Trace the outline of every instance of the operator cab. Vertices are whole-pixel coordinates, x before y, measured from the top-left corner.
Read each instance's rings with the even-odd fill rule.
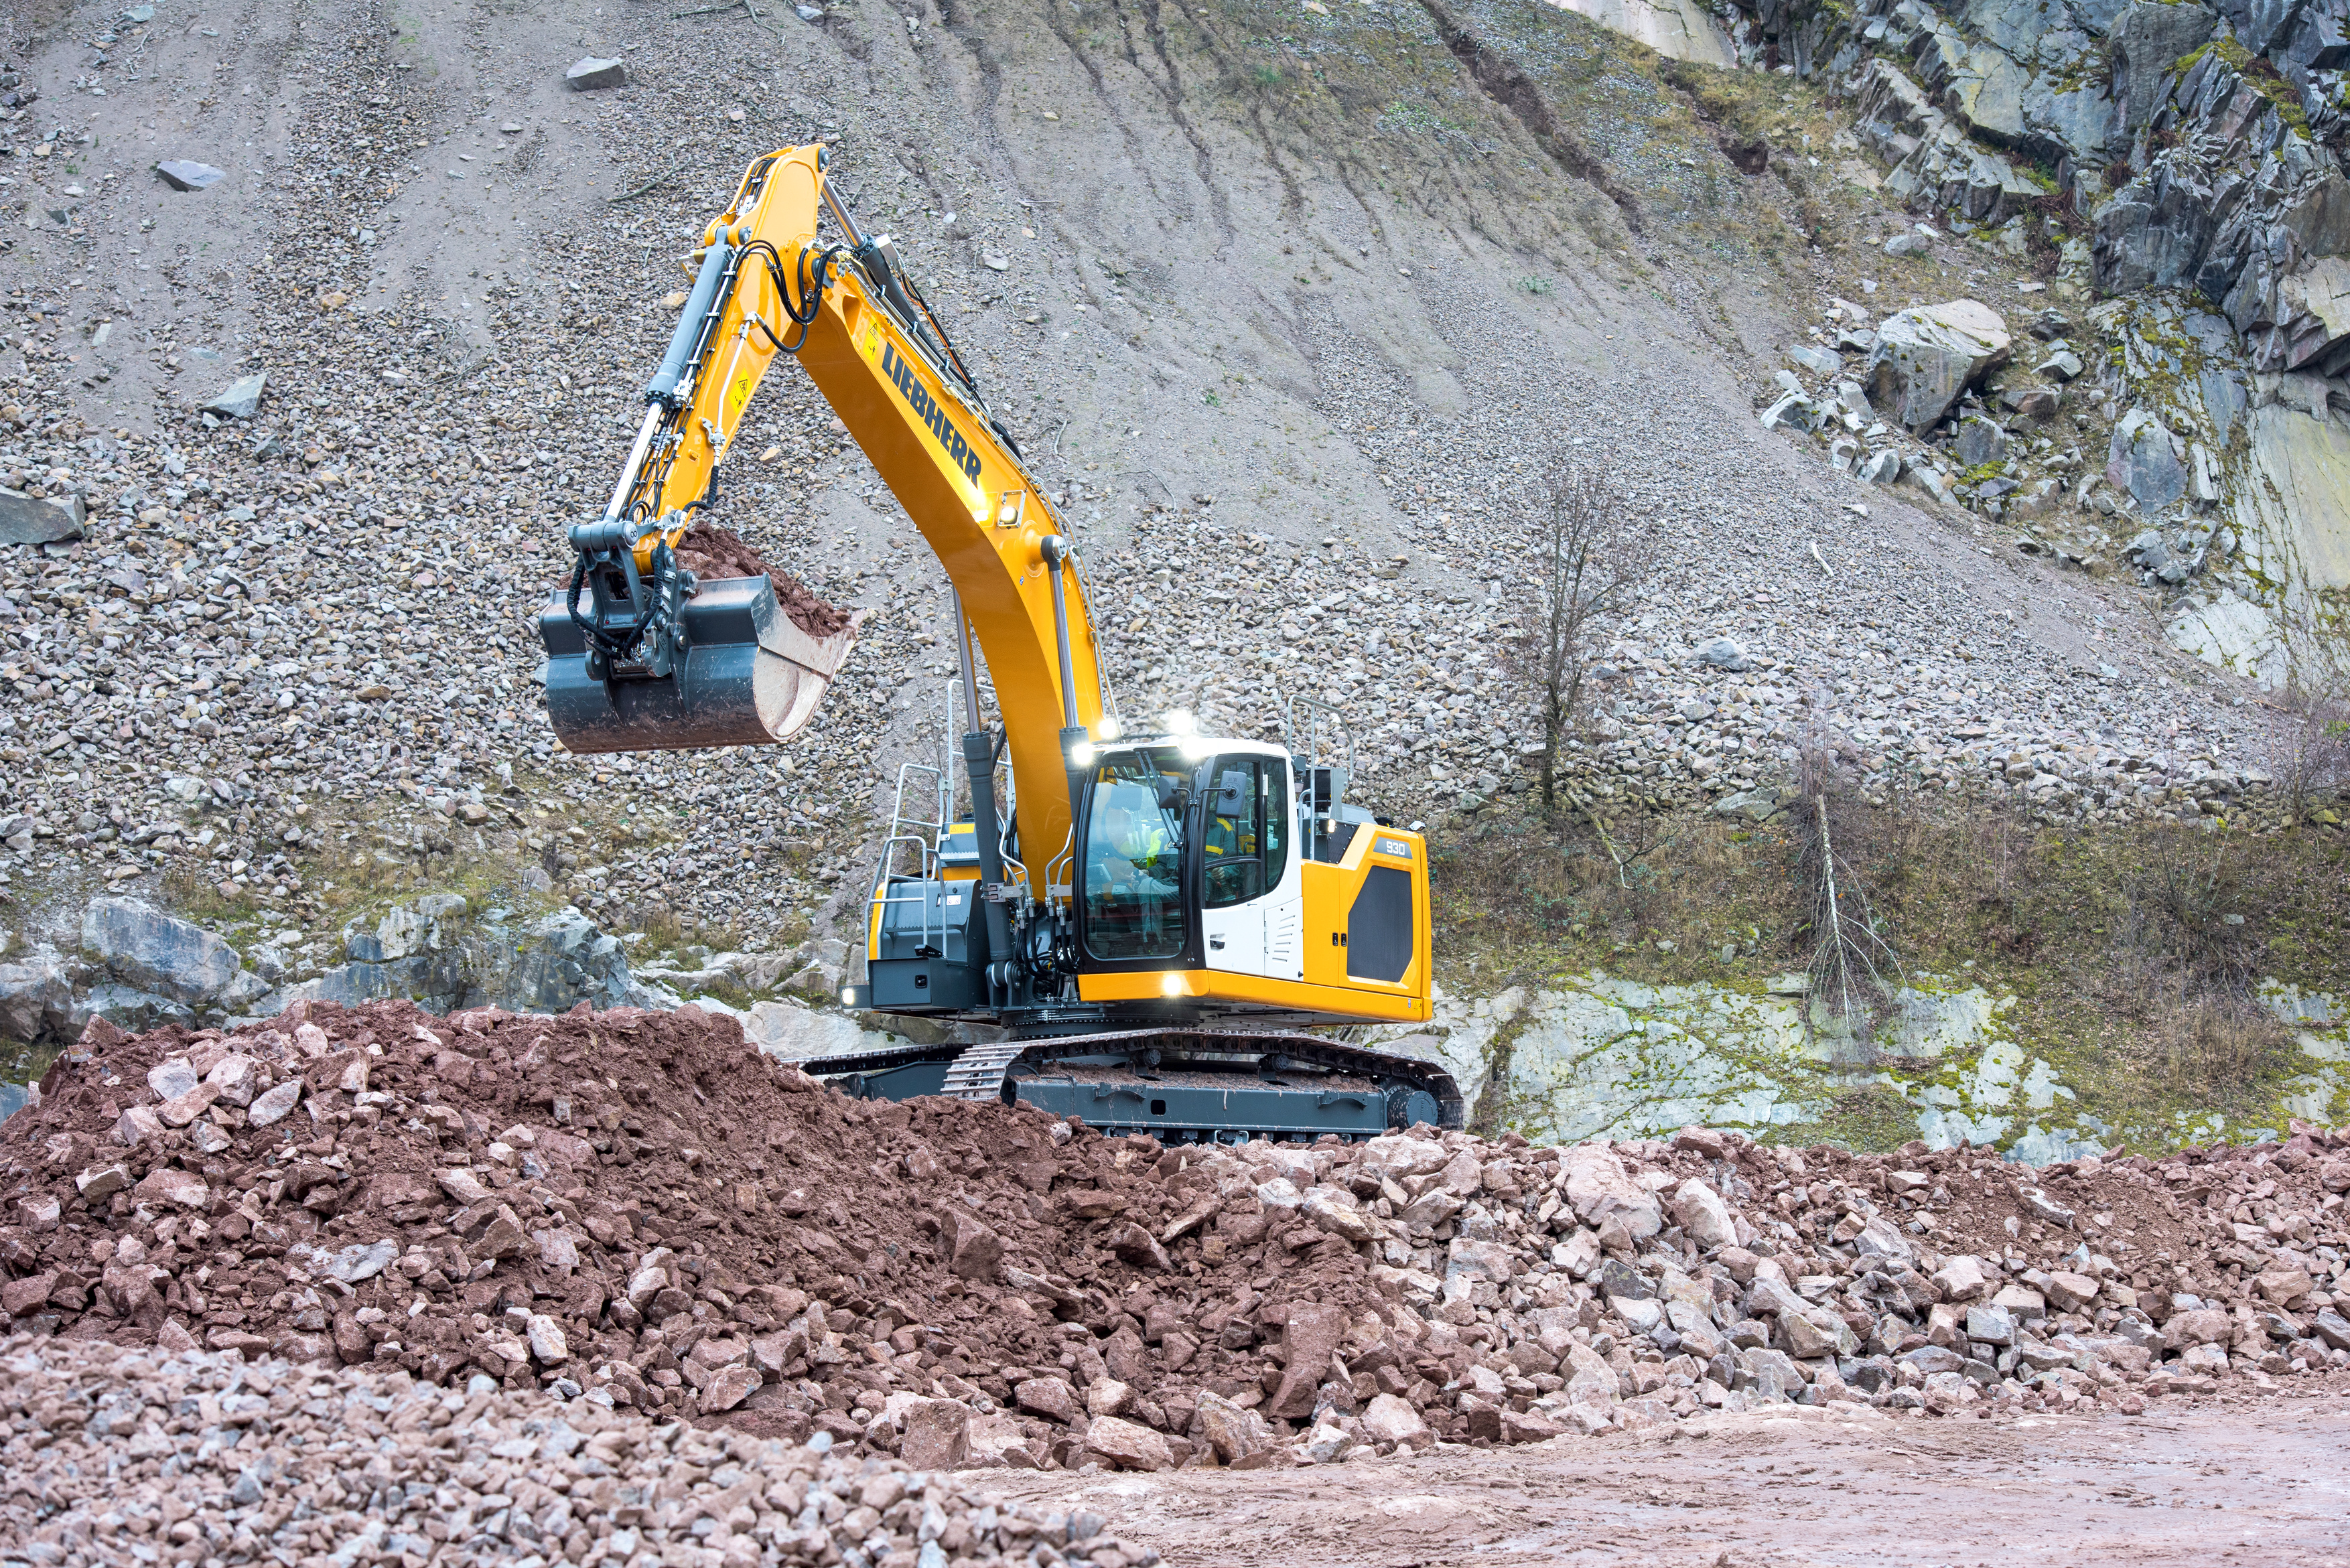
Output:
[[[873,889],[867,985],[851,987],[845,1001],[882,1011],[993,1015],[1011,1024],[1040,1013],[1203,1017],[1227,1013],[1281,1013],[1303,1021],[1374,1008],[1403,1018],[1426,1016],[1426,880],[1419,836],[1379,827],[1369,810],[1343,801],[1350,767],[1266,742],[1182,733],[1089,750],[1073,780],[1075,821],[1069,843],[1034,882],[1018,859],[1016,833],[1005,834],[1004,951],[993,951],[975,831],[941,809],[927,824],[899,815],[892,841],[922,851],[920,867],[885,869]]]
[[[1082,849],[1074,888],[1081,974],[1197,968],[1298,980],[1304,902],[1295,846],[1308,841],[1306,805],[1292,792],[1292,761],[1283,750],[1259,742],[1190,739],[1107,753],[1094,763],[1078,811]]]

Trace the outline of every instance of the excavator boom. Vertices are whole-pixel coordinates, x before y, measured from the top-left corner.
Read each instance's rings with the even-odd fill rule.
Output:
[[[1057,848],[1068,835],[1062,729],[1096,726],[1103,714],[1097,651],[1083,590],[1051,502],[985,407],[939,323],[920,305],[887,240],[866,238],[825,183],[821,146],[784,149],[752,164],[729,208],[707,227],[697,278],[661,368],[647,387],[645,424],[604,519],[573,531],[619,553],[650,586],[663,549],[673,553],[702,509],[755,390],[780,353],[795,356],[915,523],[951,578],[995,684],[1028,843]],[[548,691],[556,732],[576,750],[650,750],[783,741],[807,721],[816,704],[796,690],[775,725],[755,703],[754,660],[738,655],[696,692],[675,691],[658,676],[616,682],[586,674]],[[831,677],[848,646],[807,636],[784,614],[751,626],[763,601],[754,586],[733,597],[747,601],[705,628],[693,625],[700,593],[678,600],[688,650],[742,647],[747,635],[798,669]],[[841,233],[839,244],[818,244],[819,213],[828,210]],[[569,603],[549,609],[550,638],[564,638]]]

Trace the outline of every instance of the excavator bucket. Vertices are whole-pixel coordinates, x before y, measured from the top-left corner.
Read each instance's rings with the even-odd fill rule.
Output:
[[[763,576],[702,580],[681,607],[681,651],[666,676],[617,665],[608,680],[590,675],[588,636],[557,588],[542,614],[539,631],[547,652],[546,701],[552,727],[567,749],[577,753],[692,749],[776,743],[787,739],[807,722],[857,639],[856,621],[821,639],[804,630],[779,603],[772,580]]]

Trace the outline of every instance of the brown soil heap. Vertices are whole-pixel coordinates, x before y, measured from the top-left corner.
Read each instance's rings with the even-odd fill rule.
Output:
[[[1958,1413],[1982,1403],[2136,1410],[2147,1396],[2290,1376],[2350,1382],[2342,1138],[2303,1127],[2286,1145],[2023,1169],[1981,1150],[1870,1156],[1770,1148],[1699,1128],[1663,1143],[1543,1148],[1420,1128],[1359,1145],[1181,1147],[1105,1137],[1021,1106],[851,1101],[753,1050],[733,1022],[697,1011],[435,1017],[390,1002],[350,1011],[316,1002],[239,1032],[123,1036],[99,1024],[45,1083],[43,1103],[0,1125],[0,1306],[26,1330],[400,1368],[441,1385],[470,1375],[796,1439],[820,1430],[921,1465],[1270,1463],[1293,1437],[1302,1456],[1611,1429],[1785,1399]]]
[[[751,545],[727,528],[699,520],[689,527],[674,549],[680,563],[704,579],[767,576],[785,612],[803,631],[818,639],[832,636],[852,626],[852,614],[830,604],[790,574],[768,566]]]

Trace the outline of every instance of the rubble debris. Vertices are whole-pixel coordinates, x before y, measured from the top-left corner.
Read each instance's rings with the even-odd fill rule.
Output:
[[[136,1345],[189,1344],[464,1386],[468,1379],[799,1442],[816,1435],[938,1466],[1245,1465],[1615,1430],[1791,1401],[1954,1415],[1984,1408],[2142,1411],[2149,1398],[2304,1380],[2350,1388],[2349,1138],[2300,1127],[2285,1144],[2017,1168],[1987,1150],[1793,1151],[1696,1127],[1666,1141],[1547,1147],[1419,1128],[1359,1144],[1178,1146],[1103,1137],[1019,1106],[851,1101],[755,1052],[733,1021],[697,1011],[432,1016],[402,1002],[312,1004],[244,1029],[124,1035],[99,1023],[0,1133],[0,1264],[6,1311],[21,1331]]]
[[[714,1432],[529,1390],[503,1390],[480,1375],[461,1389],[442,1389],[396,1367],[324,1368],[177,1345],[131,1352],[103,1342],[48,1342],[20,1335],[0,1343],[0,1446],[11,1486],[0,1499],[0,1532],[15,1556],[47,1563],[111,1559],[102,1545],[124,1531],[176,1543],[211,1541],[228,1562],[333,1552],[335,1562],[463,1559],[473,1563],[650,1561],[690,1549],[696,1563],[789,1561],[902,1563],[1011,1560],[1045,1547],[1059,1561],[1101,1568],[1151,1568],[1158,1552],[1107,1534],[1098,1514],[1034,1510],[976,1495],[945,1477],[851,1454],[821,1433],[805,1446],[743,1432]],[[643,1505],[658,1484],[662,1506]]]

